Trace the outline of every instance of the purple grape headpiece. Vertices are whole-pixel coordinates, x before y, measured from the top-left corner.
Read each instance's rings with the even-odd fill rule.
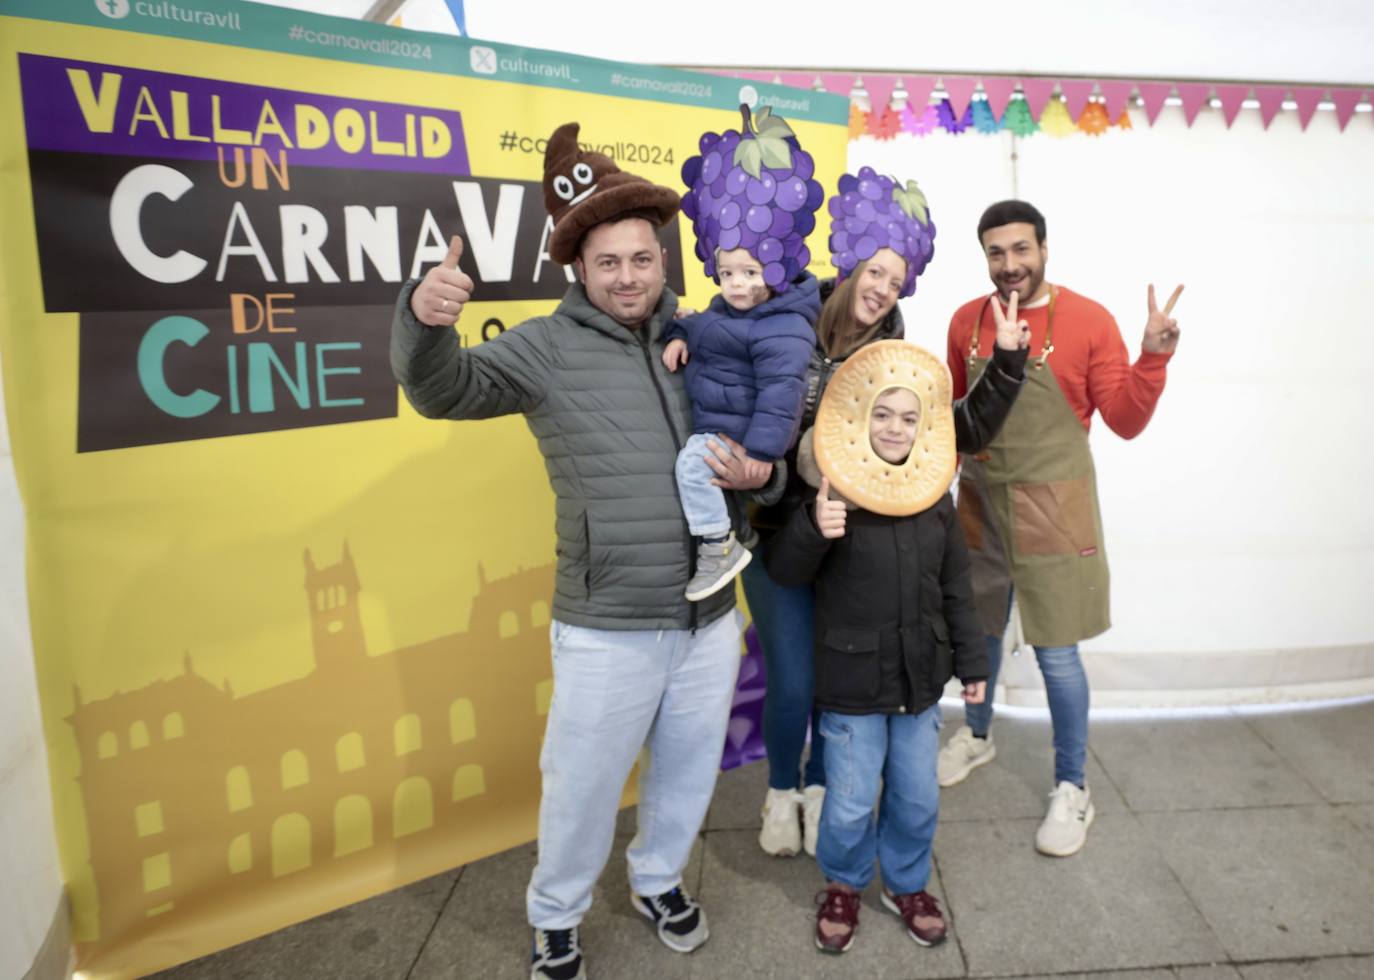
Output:
[[[806,269],[811,257],[804,240],[815,227],[815,213],[824,201],[824,190],[814,178],[814,160],[803,151],[788,124],[766,107],[751,116],[748,105],[740,105],[743,122],[741,132],[705,133],[699,141],[701,155],[692,157],[683,164],[682,179],[689,189],[683,198],[682,211],[692,221],[697,240],[695,252],[704,264],[706,274],[717,281],[716,250],[746,249],[762,265],[765,284],[780,294]]]
[[[899,297],[906,297],[914,294],[917,277],[933,257],[935,228],[929,217],[927,201],[915,181],[908,181],[904,188],[897,179],[879,175],[871,167],[862,167],[856,175],[844,174],[838,182],[838,194],[830,198],[828,208],[832,218],[829,246],[840,280],[850,276],[859,263],[870,258],[881,248],[889,248],[906,261],[907,273]]]

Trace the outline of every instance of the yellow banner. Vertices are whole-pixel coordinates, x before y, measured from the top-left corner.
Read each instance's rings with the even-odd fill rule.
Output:
[[[580,120],[582,140],[647,178],[675,188],[702,132],[739,129],[740,82],[399,31],[252,4],[0,2],[0,102],[9,132],[0,150],[0,367],[27,525],[32,624],[60,844],[83,970],[91,977],[139,976],[534,838],[540,743],[551,687],[547,642],[553,564],[552,501],[539,456],[520,418],[461,425],[421,421],[399,397],[387,363],[389,314],[402,281],[441,259],[451,233],[462,232],[477,292],[458,330],[473,345],[531,315],[550,312],[570,279],[545,253],[541,140],[562,122]],[[844,99],[755,84],[746,94],[787,117],[829,188],[845,165]],[[699,309],[715,291],[694,256],[690,225],[681,219],[669,237],[670,281]]]

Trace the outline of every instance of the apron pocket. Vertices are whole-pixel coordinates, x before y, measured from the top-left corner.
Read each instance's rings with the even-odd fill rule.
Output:
[[[1065,555],[1088,556],[1098,552],[1094,515],[1093,483],[1090,475],[1073,480],[1039,483],[1020,483],[1010,485],[1015,554],[1022,557]]]
[[[880,638],[877,630],[838,627],[827,630],[818,664],[817,688],[825,692],[826,696],[845,703],[871,702],[878,697],[880,686]]]
[[[956,511],[967,546],[970,550],[982,550],[983,540],[984,511],[978,485],[974,480],[960,479]]]

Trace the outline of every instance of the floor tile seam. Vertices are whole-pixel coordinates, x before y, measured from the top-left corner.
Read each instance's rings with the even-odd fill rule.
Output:
[[[1069,977],[1126,975],[1157,970],[1167,971],[1177,976],[1179,970],[1210,966],[1235,966],[1229,961],[1214,961],[1177,963],[1142,966],[1108,967],[1083,969],[1079,968],[1039,970],[1032,972],[977,974],[968,974],[971,980],[1024,980],[1029,977]]]
[[[1358,806],[1367,806],[1372,805],[1367,803],[1358,803],[1356,804],[1334,804],[1333,806],[1338,812],[1341,818],[1356,830],[1360,835],[1369,837],[1374,841],[1374,825],[1366,827],[1359,823],[1351,816],[1344,811],[1349,807]]]
[[[1165,848],[1161,847],[1157,838],[1143,824],[1135,812],[1127,811],[1150,849],[1161,863],[1204,925],[1216,948],[1224,954],[1228,963],[1233,960],[1232,953],[1203,909],[1197,897],[1189,890],[1171,861]],[[1193,964],[1170,964],[1170,970],[1182,965],[1195,965]]]
[[[962,969],[961,976],[969,977],[969,962],[963,946],[953,909],[953,903],[950,899],[948,890],[944,882],[938,859],[932,846],[930,853],[932,871],[938,882],[940,893],[944,896],[946,908],[945,913],[948,917],[948,923],[947,930],[953,934],[955,949],[958,955]]]
[[[437,927],[463,876],[467,866],[460,866],[448,893],[436,912],[434,919],[420,944],[410,964],[400,980],[410,980],[429,942],[437,929]]]
[[[1301,965],[1333,960],[1356,959],[1374,959],[1374,951],[1363,953],[1334,953],[1303,956],[1267,957],[1255,959],[1229,959],[1228,964],[1237,968],[1244,967],[1276,965]]]
[[[1325,810],[1336,809],[1345,805],[1369,805],[1367,804],[1344,804],[1329,802],[1324,799],[1316,802],[1300,803],[1263,803],[1207,807],[1144,809],[1134,809],[1127,811],[1137,815],[1143,815],[1209,813],[1225,813],[1267,810],[1298,810],[1302,809]]]
[[[1089,734],[1087,749],[1088,753],[1096,763],[1099,768],[1128,810],[1132,809],[1124,791],[1113,776],[1101,757],[1093,746]]]
[[[1325,793],[1305,775],[1302,767],[1292,760],[1253,723],[1254,719],[1233,710],[1232,715],[1239,718],[1252,733],[1264,744],[1289,768],[1294,771],[1301,781],[1314,791],[1319,798],[1331,802]]]

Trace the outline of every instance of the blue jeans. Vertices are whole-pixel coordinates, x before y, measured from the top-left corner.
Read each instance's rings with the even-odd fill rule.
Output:
[[[542,776],[537,863],[527,891],[527,916],[532,927],[563,930],[579,924],[591,904],[593,887],[610,854],[622,788],[643,746],[650,754],[639,775],[638,831],[627,851],[630,885],[637,894],[658,895],[678,885],[715,787],[741,655],[739,613],[732,611],[700,630],[614,631],[583,628],[556,621],[551,626],[554,687],[540,760]]]
[[[753,561],[741,572],[741,579],[765,661],[766,687],[762,733],[769,766],[769,787],[776,789],[797,789],[809,723],[812,735],[811,753],[804,772],[804,785],[825,785],[824,741],[818,727],[819,713],[813,709],[814,675],[814,594],[810,585],[787,589],[772,580],[761,561]]]
[[[942,715],[938,703],[915,715],[893,714],[851,715],[824,711],[819,726],[824,733],[828,780],[815,859],[826,877],[861,891],[873,878],[876,857],[885,887],[897,895],[923,891],[930,877],[932,843],[937,825],[939,793],[936,769]],[[882,795],[875,826],[873,810]]]
[[[1066,781],[1082,787],[1084,780],[1090,695],[1087,678],[1081,662],[1078,645],[1064,647],[1033,647],[1042,676],[1051,716],[1055,757],[1055,784]],[[966,705],[966,722],[975,735],[985,736],[989,730],[993,714],[993,696],[1002,658],[1002,636],[986,636],[989,670],[986,698],[982,704]]]
[[[732,527],[724,496],[724,491],[710,482],[716,476],[703,457],[712,453],[707,446],[708,439],[720,442],[715,435],[698,433],[690,436],[677,458],[675,470],[681,505],[692,536],[722,537],[728,534]]]

